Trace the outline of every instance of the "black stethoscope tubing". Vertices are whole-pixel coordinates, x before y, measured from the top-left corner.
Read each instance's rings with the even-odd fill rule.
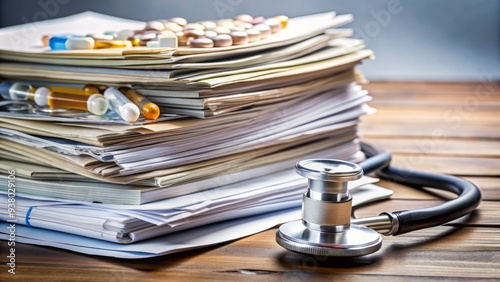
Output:
[[[450,175],[431,173],[399,168],[390,165],[391,159],[390,153],[386,152],[381,152],[366,143],[361,143],[361,149],[368,158],[360,164],[365,174],[367,174],[375,172],[380,178],[414,187],[428,187],[451,192],[459,196],[439,205],[433,207],[410,210],[404,210],[392,212],[398,219],[400,225],[391,235],[398,235],[417,230],[431,227],[441,225],[470,213],[476,209],[481,200],[481,192],[474,184],[464,179]]]

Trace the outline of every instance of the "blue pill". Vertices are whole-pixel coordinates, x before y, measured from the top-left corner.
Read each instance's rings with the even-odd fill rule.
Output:
[[[80,37],[82,36],[70,35],[55,35],[57,36],[52,36],[49,40],[49,46],[51,49],[52,50],[67,50],[66,46],[65,45],[66,42],[69,38]]]

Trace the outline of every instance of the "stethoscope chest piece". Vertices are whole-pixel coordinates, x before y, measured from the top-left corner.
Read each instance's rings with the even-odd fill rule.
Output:
[[[373,229],[351,223],[352,198],[348,191],[347,185],[348,181],[356,180],[362,177],[363,171],[359,165],[345,161],[326,159],[314,159],[297,162],[296,167],[297,173],[309,179],[309,186],[307,192],[303,195],[302,212],[302,219],[283,224],[276,233],[276,240],[279,245],[291,251],[313,255],[348,257],[370,254],[380,249],[382,241],[380,234]]]

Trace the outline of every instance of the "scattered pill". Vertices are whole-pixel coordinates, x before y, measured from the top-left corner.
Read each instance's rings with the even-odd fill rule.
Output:
[[[140,114],[139,108],[132,102],[127,98],[117,89],[113,87],[109,87],[104,93],[104,95],[108,101],[109,107],[114,111],[124,120],[128,122],[135,122],[139,118]]]
[[[252,28],[247,30],[246,31],[250,43],[259,41],[260,39],[260,31],[256,29]]]
[[[49,47],[53,50],[66,50],[66,46],[65,44],[68,39],[76,37],[77,36],[71,35],[55,35],[57,36],[52,36],[49,40]]]
[[[227,27],[225,28],[231,29],[235,27],[235,25],[233,21],[234,20],[227,19],[224,19],[220,20],[216,22],[218,26]]]
[[[211,38],[214,43],[214,47],[225,47],[230,46],[233,44],[232,37],[228,34],[220,34]]]
[[[145,30],[149,30],[160,31],[164,30],[164,24],[160,21],[148,21],[144,29]]]
[[[35,92],[34,101],[39,106],[49,106],[50,108],[73,109],[84,110],[96,115],[103,115],[108,109],[108,104],[106,98],[100,94],[88,94],[81,89],[64,87],[51,87],[52,89],[45,87],[39,87]]]
[[[69,87],[59,86],[50,85],[45,87],[51,91],[56,92],[60,92],[78,95],[87,95],[87,96],[91,94],[99,93],[99,91],[96,86],[91,85],[87,85],[82,88]],[[35,94],[35,98],[36,100],[36,96]]]
[[[146,46],[147,42],[152,40],[156,38],[157,36],[157,34],[155,33],[144,33],[142,34],[136,35],[139,40],[140,47],[141,46]]]
[[[188,41],[188,46],[189,46],[193,48],[209,48],[214,47],[214,41],[208,38],[196,38],[198,39],[193,39]]]
[[[181,46],[186,46],[188,41],[188,39],[185,35],[184,32],[180,31],[182,32],[177,32],[176,34],[178,42],[178,45]]]
[[[128,40],[96,40],[94,44],[94,48],[98,49],[107,48],[128,48],[132,47],[132,42],[131,42]]]
[[[141,40],[139,38],[135,37],[129,37],[127,40],[131,42],[132,46],[141,46]]]
[[[250,23],[254,25],[263,23],[265,20],[265,18],[261,16],[253,18],[251,22]]]
[[[137,106],[138,106],[142,113],[145,118],[149,120],[155,120],[159,117],[160,113],[160,108],[154,103],[136,91],[130,88],[124,87],[118,89],[123,94]]]
[[[181,26],[174,22],[170,22],[166,21],[168,22],[163,22],[164,26],[164,30],[169,30],[174,32],[178,32],[183,30],[183,28]]]
[[[159,47],[177,48],[178,46],[178,42],[176,34],[170,31],[166,31],[168,32],[163,32],[162,34],[158,36]]]
[[[94,49],[95,43],[94,39],[91,37],[77,37],[73,38],[68,38],[65,43],[65,48],[68,50],[77,50]]]
[[[228,34],[232,31],[228,28],[223,26],[218,26],[214,29],[211,30],[215,31],[218,34]]]
[[[231,32],[230,35],[232,37],[233,45],[241,45],[246,44],[250,41],[249,40],[247,33],[243,31],[234,31],[236,32]]]
[[[263,24],[259,24],[254,26],[255,29],[259,30],[260,34],[260,39],[266,39],[271,33],[271,28],[267,25]]]
[[[84,91],[89,94],[92,94],[101,93],[101,92],[97,86],[95,85],[87,84],[81,89]]]
[[[102,94],[108,87],[105,85],[87,84],[85,84],[82,89],[87,93],[90,94],[100,93]]]
[[[268,25],[271,29],[272,34],[273,33],[277,33],[281,28],[281,22],[276,18],[269,18],[264,21],[264,24]]]
[[[281,25],[281,29],[285,29],[288,25],[289,18],[287,16],[281,15],[280,16],[276,16],[276,18],[280,21]]]
[[[239,27],[243,27],[246,31],[246,29],[250,29],[253,28],[253,25],[250,23],[243,22],[243,23],[236,25]]]
[[[239,15],[234,18],[234,20],[236,20],[244,22],[250,22],[254,19],[253,18],[251,15],[245,14],[241,14],[243,15]]]
[[[194,29],[190,30],[186,30],[184,31],[184,35],[188,38],[193,38],[195,39],[203,37],[205,34],[206,33],[202,30],[199,30]]]
[[[125,29],[123,30],[122,30],[117,33],[117,37],[115,38],[107,39],[110,40],[114,39],[121,40],[126,40],[130,37],[133,37],[135,33],[133,30]],[[96,39],[95,37],[94,39]]]
[[[44,35],[42,38],[42,45],[45,47],[49,46],[49,41],[51,37],[51,35]]]
[[[205,27],[205,29],[212,29],[217,27],[217,24],[215,22],[211,21],[203,21],[197,22]]]
[[[189,23],[183,27],[184,32],[185,31],[190,30],[199,30],[203,31],[205,30],[205,26],[201,24],[197,23]]]
[[[209,30],[207,32],[206,30],[204,36],[208,38],[211,38],[218,35],[215,31]]]
[[[170,18],[169,21],[172,22],[173,22],[179,25],[180,26],[184,26],[188,24],[186,23],[188,23],[186,19],[179,17],[173,17],[175,18]]]

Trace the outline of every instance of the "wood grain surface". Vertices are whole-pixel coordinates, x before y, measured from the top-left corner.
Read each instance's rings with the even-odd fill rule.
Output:
[[[0,281],[187,281],[200,280],[231,281],[408,281],[483,281],[500,281],[500,84],[491,82],[455,83],[380,82],[364,85],[375,99],[370,104],[379,111],[362,119],[361,134],[363,140],[393,153],[394,164],[421,170],[460,175],[476,184],[482,191],[483,199],[478,209],[472,214],[443,226],[417,231],[394,237],[384,237],[383,247],[380,251],[368,256],[346,259],[325,258],[298,254],[286,251],[275,243],[275,228],[246,238],[212,247],[156,258],[140,260],[123,260],[90,256],[52,248],[16,244],[17,275],[8,275],[4,265],[0,274]],[[445,201],[450,195],[431,190],[416,190],[397,184],[384,181],[380,184],[395,191],[391,199],[358,208],[353,212],[356,217],[376,215],[381,212],[432,206]],[[2,241],[2,250],[6,249],[6,243]]]

